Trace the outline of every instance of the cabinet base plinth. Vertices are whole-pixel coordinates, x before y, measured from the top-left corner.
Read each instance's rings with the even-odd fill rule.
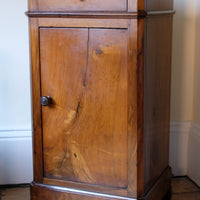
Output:
[[[112,195],[105,194],[94,192],[84,191],[76,189],[60,187],[41,184],[35,183],[33,182],[31,186],[31,200],[162,200],[162,198],[166,196],[165,195],[170,193],[171,185],[171,176],[172,176],[170,167],[169,169],[168,167],[167,169],[157,181],[153,186],[149,192],[142,198],[136,198],[124,197]]]

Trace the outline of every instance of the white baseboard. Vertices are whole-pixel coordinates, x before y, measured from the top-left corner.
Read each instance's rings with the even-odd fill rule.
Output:
[[[189,134],[191,127],[191,122],[172,122],[170,126],[170,166],[172,167],[172,171],[175,176],[183,176],[187,174],[187,166],[188,146]]]
[[[187,173],[190,178],[200,186],[200,126],[196,124],[193,124],[190,134],[189,138],[188,151],[188,166]]]
[[[29,183],[33,180],[32,155],[32,135],[31,130],[3,130],[5,131],[0,131],[0,185],[15,184]]]
[[[199,154],[200,148],[200,126],[192,122],[172,122],[170,128],[170,164],[172,168],[172,171],[175,176],[183,176],[187,175],[199,185],[200,185],[200,158]]]

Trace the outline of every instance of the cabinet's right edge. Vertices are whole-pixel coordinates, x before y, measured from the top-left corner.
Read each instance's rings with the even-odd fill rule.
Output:
[[[144,49],[145,54],[144,67],[144,193],[147,193],[154,185],[156,181],[161,175],[168,166],[169,162],[169,132],[170,110],[171,65],[172,41],[172,24],[173,14],[168,14],[166,15],[160,15],[148,16],[145,20],[145,45]]]

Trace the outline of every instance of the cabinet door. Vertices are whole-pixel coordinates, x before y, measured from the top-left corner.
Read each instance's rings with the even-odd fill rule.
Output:
[[[127,83],[127,29],[99,29],[77,28],[40,28],[40,53],[41,75],[41,96],[51,96],[53,101],[51,105],[42,107],[43,160],[44,177],[54,179],[106,186],[125,188],[127,185]]]

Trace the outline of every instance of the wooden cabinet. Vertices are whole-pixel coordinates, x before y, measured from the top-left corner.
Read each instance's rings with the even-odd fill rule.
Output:
[[[75,0],[68,1],[60,0],[29,0],[29,9],[28,13],[30,24],[33,111],[34,161],[34,181],[31,188],[31,200],[73,200],[128,199],[161,200],[170,189],[171,170],[168,165],[169,149],[169,121],[170,89],[171,47],[172,21],[172,1],[166,0],[162,3],[158,1],[114,0],[100,1],[83,0],[79,1]]]

